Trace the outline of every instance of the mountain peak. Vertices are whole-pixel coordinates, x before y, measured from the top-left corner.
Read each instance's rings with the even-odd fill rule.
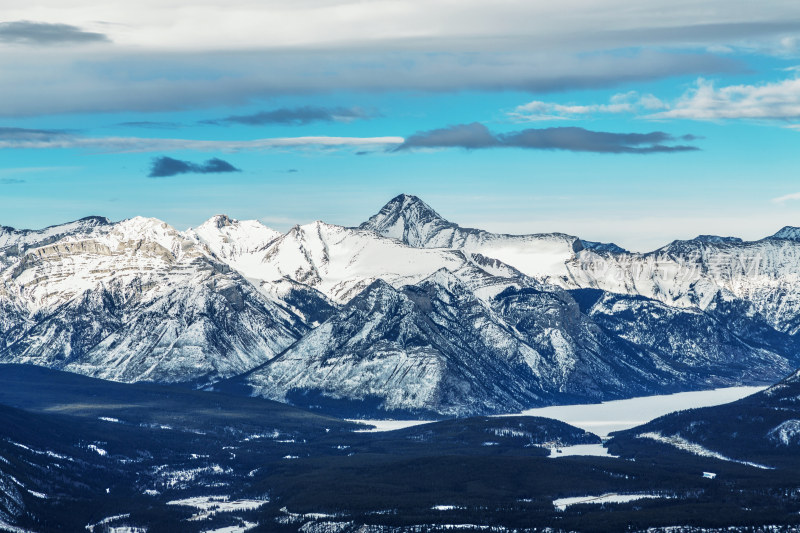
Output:
[[[768,238],[783,239],[796,241],[800,241],[800,227],[786,226]]]
[[[97,216],[88,216],[77,220],[63,224],[49,226],[45,228],[36,230],[26,229],[17,229],[5,226],[0,226],[0,249],[13,247],[26,248],[38,246],[52,242],[65,236],[91,232],[94,228],[111,225],[111,221],[107,217]]]
[[[716,244],[731,243],[741,243],[744,241],[738,237],[723,236],[713,235],[702,234],[704,235],[699,235],[692,240],[700,242]]]
[[[424,246],[429,237],[443,229],[456,228],[457,226],[443,218],[432,208],[418,197],[411,195],[401,194],[391,200],[375,215],[361,225],[360,229],[372,230],[384,236],[401,240],[412,246]]]
[[[216,214],[203,223],[200,227],[215,227],[219,229],[224,227],[233,225],[237,222],[235,219],[231,219],[228,215],[224,214]]]

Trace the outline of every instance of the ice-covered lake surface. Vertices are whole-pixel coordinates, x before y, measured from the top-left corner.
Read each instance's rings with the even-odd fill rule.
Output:
[[[522,414],[556,419],[596,434],[605,438],[612,432],[632,428],[669,413],[681,410],[719,405],[735,401],[765,389],[763,386],[748,386],[723,388],[711,390],[642,397],[591,404],[556,406],[526,410]]]
[[[358,423],[365,424],[365,428],[356,430],[356,432],[381,432],[397,430],[433,422],[426,420],[393,420],[363,419],[348,419],[349,421]],[[369,426],[374,426],[374,428],[367,427]]]
[[[607,437],[611,432],[631,428],[672,412],[687,409],[719,405],[735,401],[765,389],[765,386],[742,386],[673,394],[639,397],[593,404],[557,406],[531,409],[518,413],[498,416],[515,416],[519,414],[552,418],[565,422],[603,437]],[[365,429],[360,431],[380,432],[406,428],[431,422],[416,420],[351,420],[375,426],[375,429]]]

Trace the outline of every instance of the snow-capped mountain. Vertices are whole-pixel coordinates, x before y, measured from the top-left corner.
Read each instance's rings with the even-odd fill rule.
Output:
[[[241,373],[273,357],[308,331],[304,320],[286,307],[260,293],[231,268],[215,259],[206,247],[160,221],[138,217],[118,223],[79,227],[48,244],[27,249],[0,273],[0,297],[3,303],[3,336],[0,351],[0,361],[32,363],[121,381],[185,381],[205,376],[225,377]]]
[[[314,393],[309,403],[318,403],[321,395],[340,401],[370,403],[386,410],[453,415],[514,409],[542,402],[545,392],[538,384],[537,375],[543,366],[540,355],[504,324],[449,272],[442,270],[420,283],[399,290],[380,280],[374,282],[333,317],[274,360],[249,374],[245,380],[257,394],[275,399],[300,401],[300,394]],[[369,405],[355,407],[369,411]]]
[[[371,230],[381,235],[398,240],[413,247],[428,248],[462,249],[469,253],[478,253],[484,256],[497,259],[514,267],[527,275],[540,276],[547,275],[556,276],[564,274],[565,263],[584,247],[577,237],[556,233],[524,235],[508,235],[491,233],[483,230],[461,227],[444,219],[429,206],[417,197],[403,194],[394,198],[375,215],[360,225],[360,229]]]
[[[505,289],[484,301],[462,282],[463,272],[453,274],[443,269],[417,284],[397,289],[377,280],[331,318],[278,357],[233,382],[248,386],[254,394],[309,407],[322,406],[341,414],[372,415],[383,412],[447,415],[505,412],[533,405],[605,400],[660,392],[773,380],[797,364],[775,348],[753,346],[704,311],[672,308],[654,300],[602,293],[578,294],[581,305],[567,292],[523,277],[513,283],[500,277],[496,283]]]
[[[115,223],[97,216],[39,231],[3,229],[0,251],[0,362],[31,363],[114,380],[173,382],[228,379],[252,371],[239,381],[267,397],[323,403],[319,398],[388,410],[452,414],[505,411],[570,400],[601,400],[643,394],[774,380],[800,365],[800,288],[800,245],[793,227],[757,242],[705,235],[688,241],[676,241],[650,254],[629,253],[614,244],[598,243],[562,234],[500,235],[449,223],[417,197],[400,195],[357,229],[316,222],[280,234],[257,221],[239,221],[220,214],[183,233],[156,219],[138,217]]]
[[[730,300],[740,300],[752,306],[750,313],[758,313],[778,330],[794,334],[800,329],[800,228],[785,227],[773,235],[758,241],[746,242],[739,238],[702,235],[690,240],[676,241],[650,253],[630,253],[613,244],[596,243],[561,234],[538,234],[522,236],[494,234],[479,230],[463,228],[444,219],[416,196],[399,195],[361,226],[413,246],[429,248],[458,248],[498,259],[530,276],[568,289],[595,288],[614,293],[644,296],[673,306],[706,309],[719,295]]]
[[[706,308],[720,296],[725,299],[744,301],[752,307],[751,313],[757,313],[778,330],[794,334],[800,327],[800,241],[771,237],[751,242],[727,238],[710,239],[706,236],[686,241],[675,241],[653,252],[641,254],[596,253],[590,250],[584,250],[566,264],[568,273],[560,279],[549,280],[565,286],[598,288],[609,292],[640,295],[661,301],[671,306]]]
[[[0,226],[0,249],[7,253],[18,253],[26,248],[48,244],[63,236],[88,232],[97,227],[111,224],[107,218],[103,217],[90,216],[73,222],[48,227],[41,230],[18,230],[4,226]]]

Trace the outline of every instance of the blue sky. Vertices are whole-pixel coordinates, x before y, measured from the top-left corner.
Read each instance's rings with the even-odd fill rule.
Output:
[[[96,214],[121,219],[137,215],[157,217],[183,230],[221,212],[240,219],[255,218],[279,230],[316,219],[356,226],[399,192],[417,194],[446,217],[463,225],[510,233],[560,231],[645,251],[675,239],[710,233],[758,239],[786,225],[800,225],[799,136],[800,132],[800,6],[795,2],[635,2],[570,0],[553,5],[525,2],[374,1],[308,0],[297,2],[142,2],[133,7],[115,0],[95,6],[72,0],[29,2],[8,0],[0,32],[0,225],[35,228]]]

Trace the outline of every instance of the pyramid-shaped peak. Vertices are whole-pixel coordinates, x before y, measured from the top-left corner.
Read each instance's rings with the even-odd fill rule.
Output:
[[[397,196],[384,205],[378,213],[362,224],[360,228],[374,231],[384,236],[401,240],[412,246],[423,246],[431,236],[444,229],[453,228],[457,226],[443,218],[432,208],[418,197],[412,195],[402,194]]]
[[[237,221],[231,218],[225,214],[216,214],[203,223],[202,226],[210,226],[212,227],[221,228],[235,224]]]
[[[436,219],[447,223],[435,210],[417,196],[405,194],[400,194],[391,200],[381,209],[376,217],[382,215],[385,217],[393,215],[411,217],[423,220],[429,220]]]

